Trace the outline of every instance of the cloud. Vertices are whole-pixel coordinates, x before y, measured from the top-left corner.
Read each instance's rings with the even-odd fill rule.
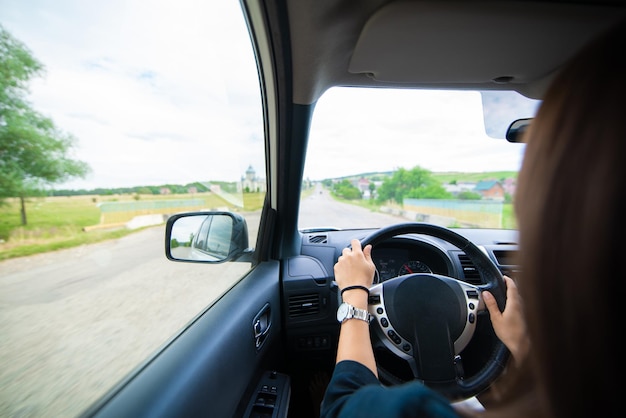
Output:
[[[379,89],[364,91],[351,88],[336,88],[328,91],[317,105],[309,146],[309,152],[304,178],[318,180],[374,171],[389,171],[400,167],[411,168],[417,165],[432,171],[467,171],[474,172],[499,170],[514,171],[520,168],[524,144],[511,144],[502,139],[490,138],[485,131],[481,96],[478,92],[401,90],[391,91]],[[335,164],[339,158],[349,160],[350,164]],[[339,116],[342,123],[336,123]]]
[[[250,41],[238,2],[208,2],[196,0],[166,1],[112,1],[88,4],[79,0],[29,1],[7,0],[0,4],[0,21],[14,36],[22,41],[45,66],[45,76],[32,82],[31,100],[35,108],[52,119],[59,128],[76,136],[78,140],[74,156],[92,166],[90,177],[57,186],[72,188],[115,187],[208,180],[238,180],[250,163],[263,170],[262,125],[258,79]],[[229,145],[237,142],[249,142],[244,149]]]
[[[238,1],[217,2],[200,0],[112,0],[105,2],[87,2],[80,0],[3,0],[0,4],[0,21],[14,36],[23,41],[46,67],[46,75],[32,82],[32,101],[36,109],[53,119],[56,125],[78,138],[74,156],[93,167],[89,177],[57,186],[63,188],[117,187],[214,180],[237,181],[251,164],[258,173],[264,173],[263,123],[257,72],[249,36]],[[487,137],[483,121],[481,96],[474,92],[421,91],[418,99],[414,90],[395,91],[344,89],[330,89],[316,105],[304,178],[321,179],[418,165],[433,171],[518,170],[524,146]],[[488,117],[507,127],[513,115],[500,96],[490,95],[484,101],[492,106]]]

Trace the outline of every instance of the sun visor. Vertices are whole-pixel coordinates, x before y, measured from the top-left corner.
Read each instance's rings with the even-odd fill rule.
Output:
[[[525,85],[541,82],[557,71],[578,48],[620,18],[623,13],[616,13],[614,8],[585,6],[560,8],[558,4],[535,4],[508,2],[478,2],[438,2],[394,2],[383,7],[371,17],[363,27],[349,65],[349,72],[368,75],[372,79],[387,83],[404,83],[417,86],[462,87],[485,89],[500,88],[532,91]],[[442,27],[446,27],[446,38],[441,39]]]

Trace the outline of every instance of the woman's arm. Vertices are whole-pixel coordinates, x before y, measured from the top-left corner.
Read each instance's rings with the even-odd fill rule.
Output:
[[[335,279],[341,291],[349,286],[360,286],[371,287],[375,270],[375,266],[371,257],[371,244],[362,249],[360,240],[354,239],[350,242],[353,249],[345,248],[334,267]],[[366,366],[377,376],[377,370],[370,338],[369,322],[358,319],[348,319],[342,323],[339,338],[336,362],[344,360],[351,360],[356,361]],[[343,301],[359,309],[368,310],[368,293],[362,289],[357,288],[344,291],[342,295]]]

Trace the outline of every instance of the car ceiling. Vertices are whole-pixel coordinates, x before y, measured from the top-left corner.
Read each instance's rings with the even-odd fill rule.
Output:
[[[597,2],[569,1],[481,1],[307,0],[287,0],[293,72],[293,103],[307,105],[312,104],[331,86],[352,86],[475,89],[512,89],[533,98],[540,98],[549,82],[571,55],[592,38],[625,16],[624,1]]]

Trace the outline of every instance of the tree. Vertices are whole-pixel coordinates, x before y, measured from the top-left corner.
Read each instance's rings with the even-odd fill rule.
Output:
[[[481,200],[483,196],[479,193],[468,191],[463,191],[458,194],[457,197],[460,200]]]
[[[376,187],[376,186],[373,181],[370,181],[369,185],[368,186],[370,194],[370,200],[373,200],[374,198],[374,194]]]
[[[413,169],[409,170],[401,168],[394,172],[392,176],[385,179],[382,184],[377,190],[378,196],[377,200],[381,202],[390,200],[402,205],[404,198],[418,198],[441,199],[446,199],[451,197],[450,193],[446,191],[440,183],[433,177],[431,172],[416,165]]]
[[[345,179],[340,182],[335,184],[333,188],[334,193],[339,197],[349,200],[354,200],[361,199],[362,197],[361,191],[348,180]]]
[[[28,91],[28,83],[31,78],[43,74],[44,66],[35,59],[27,48],[0,25],[0,200],[9,197],[16,197],[20,199],[22,224],[27,225],[25,198],[41,194],[46,185],[63,182],[73,177],[84,177],[89,170],[87,163],[71,159],[68,155],[76,140],[73,136],[58,129],[50,119],[36,112],[26,98]]]

